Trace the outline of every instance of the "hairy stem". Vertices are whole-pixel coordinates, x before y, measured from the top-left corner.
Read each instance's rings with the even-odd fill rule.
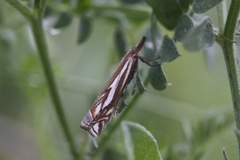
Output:
[[[236,51],[235,45],[232,41],[224,40],[221,44],[223,51],[229,80],[232,97],[233,105],[234,109],[236,126],[237,130],[240,130],[240,66],[239,59],[238,55]],[[232,0],[229,10],[223,36],[228,39],[233,40],[234,40],[234,36],[236,31],[236,26],[238,18],[240,7],[240,0]],[[240,140],[238,137],[238,142],[239,158],[240,160]]]

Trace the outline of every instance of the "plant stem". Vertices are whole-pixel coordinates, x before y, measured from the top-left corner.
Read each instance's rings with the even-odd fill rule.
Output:
[[[132,17],[136,17],[134,18],[138,17],[142,19],[148,19],[150,14],[151,14],[151,11],[147,8],[142,8],[127,6],[122,6],[106,5],[92,5],[91,8],[92,10],[99,11],[118,11],[122,13],[124,13],[129,16]]]
[[[65,117],[62,104],[60,100],[60,97],[58,93],[56,84],[51,67],[48,55],[49,55],[46,43],[42,26],[41,20],[37,19],[32,19],[31,24],[32,26],[32,30],[37,47],[42,65],[45,75],[48,86],[52,100],[54,104],[55,110],[62,128],[63,130],[64,135],[67,140],[69,144],[72,155],[73,156],[75,160],[78,160],[79,154],[76,150],[75,147],[74,142],[72,137],[68,126],[66,121],[66,117]]]
[[[46,0],[38,0],[34,1],[34,10],[30,10],[17,1],[15,0],[7,0],[5,1],[11,5],[29,20],[31,24],[31,27],[34,38],[36,45],[40,58],[48,87],[50,94],[52,100],[55,108],[56,113],[63,131],[64,135],[66,139],[69,144],[70,150],[74,160],[79,160],[79,158],[82,158],[75,148],[74,142],[70,132],[70,130],[68,126],[61,101],[60,102],[60,97],[58,93],[57,87],[51,67],[50,61],[48,55],[49,55],[43,29],[42,24],[42,18],[43,12],[45,8]]]
[[[4,0],[14,8],[26,18],[29,20],[31,17],[31,10],[30,12],[29,8],[26,7],[19,2],[20,1],[14,0]]]
[[[239,58],[237,53],[234,49],[235,45],[232,41],[224,40],[221,44],[223,51],[229,80],[232,97],[233,104],[235,116],[236,126],[237,130],[240,130],[240,69]],[[232,0],[229,10],[223,36],[228,39],[233,40],[234,40],[235,30],[239,14],[240,6],[240,0]],[[240,160],[240,140],[238,137],[238,142],[239,158]]]

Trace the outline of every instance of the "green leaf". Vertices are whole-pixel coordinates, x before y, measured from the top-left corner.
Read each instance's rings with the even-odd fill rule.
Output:
[[[166,89],[167,85],[168,87],[167,79],[161,65],[158,67],[151,67],[149,70],[148,77],[151,84],[154,89],[161,91],[165,89]]]
[[[148,0],[149,4],[152,8],[155,15],[160,23],[165,27],[170,30],[173,30],[177,25],[179,19],[183,13],[180,4],[175,0]]]
[[[78,28],[78,32],[77,43],[80,43],[78,44],[85,42],[88,38],[92,32],[92,26],[93,26],[91,18],[83,16],[80,19],[80,20]]]
[[[136,82],[137,88],[139,92],[139,94],[141,94],[146,91],[146,89],[144,85],[139,71],[137,71],[136,78]]]
[[[190,4],[191,6],[192,0],[179,0],[181,1],[177,1],[179,2],[182,9],[184,13],[188,11]]]
[[[123,29],[119,27],[118,26],[114,34],[114,38],[115,46],[116,46],[119,57],[122,58],[127,52],[127,46],[125,34],[123,31]]]
[[[212,26],[212,20],[208,17],[207,17],[203,19],[202,22],[199,23],[193,27],[191,29],[187,34],[182,41],[186,49],[190,50],[191,51],[198,51],[198,50],[206,48],[211,46],[214,44],[215,38],[214,32]]]
[[[148,130],[139,124],[131,122],[129,122],[123,121],[121,126],[125,142],[126,149],[127,153],[127,156],[129,160],[162,160],[157,143],[155,139],[152,135]]]
[[[137,90],[139,95],[140,94],[141,94],[146,91],[146,89],[142,80],[141,75],[142,70],[140,69],[138,69],[132,80],[133,88],[132,86],[132,91],[131,93],[132,95],[136,93]]]
[[[58,29],[64,28],[65,27],[69,25],[72,21],[72,15],[67,13],[61,13],[57,21],[53,27],[53,28]]]
[[[184,38],[186,35],[194,25],[194,23],[190,16],[186,15],[183,15],[179,21],[179,22],[176,28],[175,32],[174,39],[176,39],[176,40],[181,42]]]
[[[160,59],[161,63],[170,62],[174,60],[181,55],[179,53],[177,50],[175,43],[172,39],[167,36],[164,36],[164,37],[160,51],[158,54],[159,57],[160,55]]]
[[[193,7],[194,12],[197,13],[203,13],[209,10],[215,6],[223,0],[194,0]]]
[[[116,114],[117,115],[123,111],[123,110],[127,105],[126,100],[125,102],[126,98],[126,93],[127,95],[126,91],[119,100],[118,103],[117,107]]]
[[[193,144],[198,146],[206,142],[213,136],[220,132],[227,127],[228,127],[233,124],[233,118],[231,113],[224,111],[221,112],[223,113],[219,113],[219,111],[215,111],[207,112],[203,119],[198,122],[197,126],[192,129],[193,131],[193,135],[192,142],[194,142]]]

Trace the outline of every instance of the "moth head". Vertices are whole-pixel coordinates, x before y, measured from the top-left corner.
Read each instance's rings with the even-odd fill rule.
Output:
[[[146,38],[144,35],[141,40],[134,48],[136,52],[139,52],[142,48],[146,40]]]

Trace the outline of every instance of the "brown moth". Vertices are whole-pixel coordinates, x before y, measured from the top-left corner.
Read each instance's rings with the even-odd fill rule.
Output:
[[[107,125],[111,119],[112,117],[116,112],[119,101],[122,97],[125,91],[127,86],[130,82],[132,79],[138,68],[138,61],[139,59],[144,62],[150,65],[146,60],[146,59],[138,55],[142,48],[146,40],[146,36],[143,36],[140,42],[127,53],[122,59],[119,65],[104,88],[103,89],[100,95],[97,97],[92,106],[86,115],[81,122],[80,127],[85,130],[89,132],[93,137],[97,137],[101,132]]]

